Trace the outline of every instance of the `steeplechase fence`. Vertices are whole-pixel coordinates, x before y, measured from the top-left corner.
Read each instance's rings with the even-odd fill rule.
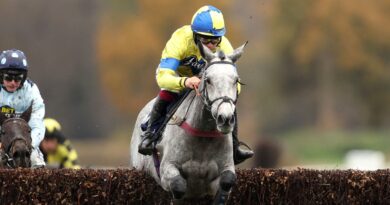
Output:
[[[79,170],[57,169],[20,169],[12,170],[3,168],[0,172],[0,204],[147,204],[170,204],[171,196],[159,187],[151,177],[142,172],[129,169],[83,169]],[[298,168],[294,170],[274,169],[260,169],[251,169],[237,170],[238,180],[228,200],[228,204],[340,204],[390,204],[390,170],[365,171],[349,170],[322,170],[302,169]],[[211,198],[204,198],[186,202],[186,204],[210,204]]]

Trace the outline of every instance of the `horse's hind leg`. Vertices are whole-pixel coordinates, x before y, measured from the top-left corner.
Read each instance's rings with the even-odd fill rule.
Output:
[[[220,177],[220,182],[218,191],[214,199],[213,205],[224,205],[228,199],[229,193],[236,181],[236,174],[229,170],[222,172],[221,176]]]

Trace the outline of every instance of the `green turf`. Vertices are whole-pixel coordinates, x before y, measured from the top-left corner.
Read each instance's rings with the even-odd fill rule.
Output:
[[[370,130],[358,131],[328,131],[322,132],[310,129],[299,130],[282,133],[279,136],[284,148],[284,153],[291,159],[302,164],[320,163],[335,164],[343,163],[344,157],[347,152],[354,149],[367,149],[381,151],[385,154],[386,158],[390,158],[390,151],[389,147],[390,143],[390,130],[374,131]]]

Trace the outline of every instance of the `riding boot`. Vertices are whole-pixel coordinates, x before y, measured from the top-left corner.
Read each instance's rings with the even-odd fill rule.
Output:
[[[235,123],[234,128],[232,133],[233,143],[233,154],[234,164],[236,165],[241,163],[247,159],[252,157],[254,154],[254,153],[249,147],[249,146],[244,143],[239,141],[238,138],[238,123],[236,110],[234,114],[235,116]],[[245,145],[250,150],[244,150],[240,148],[240,145]]]
[[[43,154],[39,148],[35,148],[33,147],[31,151],[30,159],[31,161],[31,167],[34,168],[43,168],[46,164],[44,160]]]
[[[154,133],[152,129],[152,127],[153,123],[159,119],[162,115],[166,113],[166,108],[169,104],[169,102],[163,100],[158,97],[157,97],[152,109],[150,113],[150,117],[148,123],[146,131],[141,135],[142,140],[138,147],[138,151],[140,154],[147,155],[151,155],[153,152],[153,137]]]

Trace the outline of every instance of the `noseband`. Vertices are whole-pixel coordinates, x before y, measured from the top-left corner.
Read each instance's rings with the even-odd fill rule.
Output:
[[[208,64],[207,65],[204,69],[202,75],[202,86],[200,90],[199,90],[201,98],[202,98],[205,105],[207,109],[211,111],[211,108],[214,103],[219,100],[223,100],[218,104],[217,109],[218,111],[219,109],[219,108],[222,104],[223,103],[231,103],[235,105],[237,101],[238,94],[238,90],[236,88],[236,99],[234,100],[231,98],[227,96],[224,96],[218,97],[212,100],[210,100],[207,89],[207,83],[205,82],[207,79],[206,75],[207,67],[208,69],[211,65],[218,64],[229,64],[234,66],[235,68],[235,64],[229,61],[216,61]],[[212,117],[215,118],[215,116]]]

